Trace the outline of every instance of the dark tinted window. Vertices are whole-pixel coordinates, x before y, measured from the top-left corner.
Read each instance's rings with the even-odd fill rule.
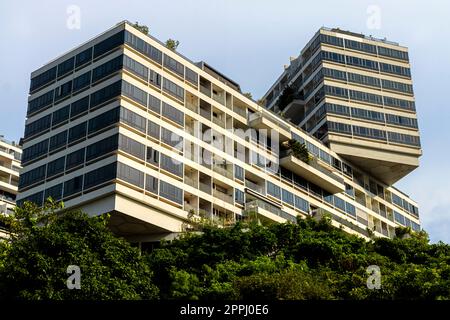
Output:
[[[83,184],[83,176],[79,176],[65,182],[64,185],[64,197],[67,197],[79,192],[81,192]]]
[[[91,61],[92,57],[92,48],[89,48],[85,50],[76,55],[75,60],[75,66],[76,68],[85,64]]]
[[[120,31],[120,32],[106,39],[94,46],[94,59],[105,53],[110,51],[113,49],[118,47],[124,43],[124,31]]]
[[[48,163],[47,168],[47,178],[51,177],[60,173],[64,172],[65,162],[65,157],[61,157]]]

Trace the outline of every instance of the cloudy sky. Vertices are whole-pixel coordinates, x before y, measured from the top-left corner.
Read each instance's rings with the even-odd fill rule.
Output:
[[[123,20],[136,21],[149,26],[151,34],[161,40],[172,38],[181,41],[178,51],[195,61],[204,60],[240,84],[244,91],[250,91],[256,99],[261,97],[281,72],[284,64],[288,64],[290,55],[295,57],[320,26],[336,27],[398,42],[409,48],[423,152],[420,167],[396,185],[419,203],[422,223],[434,242],[441,240],[450,243],[450,172],[447,161],[450,157],[450,125],[445,122],[450,120],[450,108],[446,103],[450,82],[450,1],[367,1],[361,0],[347,1],[231,0],[110,1],[83,1],[79,0],[63,1],[19,1],[0,1],[0,28],[2,34],[0,68],[0,114],[3,119],[0,123],[0,134],[11,140],[19,140],[23,132],[30,73],[50,60]],[[79,11],[79,21],[74,19]]]

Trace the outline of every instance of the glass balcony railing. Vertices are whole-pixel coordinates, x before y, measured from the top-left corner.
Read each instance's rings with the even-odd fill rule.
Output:
[[[245,186],[254,191],[259,193],[263,195],[265,194],[265,187],[252,182],[248,180],[245,181]]]
[[[232,195],[219,191],[216,189],[214,189],[213,192],[213,196],[223,201],[228,203],[233,204],[233,200]]]

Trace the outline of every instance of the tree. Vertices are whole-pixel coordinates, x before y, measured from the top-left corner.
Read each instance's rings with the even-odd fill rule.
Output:
[[[166,40],[166,44],[165,42],[166,47],[174,51],[176,51],[178,47],[179,43],[180,44],[178,40],[176,40],[169,38],[170,39]]]
[[[132,24],[133,27],[145,34],[148,35],[149,31],[149,30],[148,26],[144,25],[140,25],[138,22],[134,22],[136,23]]]
[[[252,99],[252,94],[249,92],[245,92],[247,93],[243,93],[244,96],[249,99]]]
[[[158,299],[158,289],[152,282],[152,272],[137,249],[124,240],[115,237],[107,227],[108,215],[91,217],[80,211],[62,211],[60,206],[48,200],[42,209],[31,203],[26,203],[21,207],[16,207],[14,215],[3,219],[13,233],[13,237],[2,245],[3,249],[0,254],[0,299],[31,299],[72,300],[81,299],[85,300],[132,299]],[[81,289],[67,289],[67,269],[69,265],[79,266],[81,273]]]
[[[295,157],[305,162],[305,163],[309,163],[311,161],[311,157],[307,148],[305,144],[298,141],[294,139],[289,139],[291,140],[286,141],[282,146],[288,153],[293,155]]]

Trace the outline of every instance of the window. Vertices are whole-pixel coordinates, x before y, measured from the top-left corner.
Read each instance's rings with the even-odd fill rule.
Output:
[[[366,59],[350,56],[346,56],[346,59],[347,65],[357,66],[358,67],[370,69],[374,70],[378,70],[379,66],[378,67],[378,62]]]
[[[345,204],[346,207],[345,208],[346,213],[350,215],[355,218],[356,218],[356,211],[355,206],[347,202]]]
[[[75,92],[83,89],[89,86],[91,82],[91,71],[89,71],[77,77],[73,80],[73,92]]]
[[[345,211],[345,201],[342,199],[338,197],[334,196],[334,201],[335,207],[343,211]]]
[[[160,64],[162,63],[162,52],[144,41],[140,38],[134,35],[127,31],[125,31],[125,43],[129,45],[135,49],[148,57],[152,60]]]
[[[47,178],[53,177],[54,176],[60,173],[62,173],[64,172],[65,162],[65,156],[61,157],[48,163],[47,168]]]
[[[181,151],[183,150],[183,137],[182,137],[163,127],[161,129],[161,141],[171,146],[176,148]]]
[[[337,37],[324,34],[320,34],[320,42],[333,45],[336,46],[342,47],[343,45],[343,39]]]
[[[158,194],[158,179],[154,177],[149,175],[145,175],[145,190],[155,194]]]
[[[43,155],[47,154],[48,150],[48,144],[49,140],[47,139],[28,147],[23,150],[22,158],[22,162],[24,163],[38,158]]]
[[[377,53],[376,46],[362,42],[351,40],[345,39],[345,47],[351,49],[365,52],[375,54]]]
[[[171,157],[161,153],[160,158],[160,168],[165,170],[180,177],[184,176],[183,175],[183,163]]]
[[[164,102],[162,104],[162,110],[161,115],[169,119],[182,126],[184,126],[184,113],[179,110],[176,108]]]
[[[88,111],[89,107],[89,96],[87,96],[71,104],[71,110],[70,115],[71,119],[73,119],[78,116]]]
[[[304,212],[308,213],[309,211],[309,202],[301,197],[295,196],[295,208],[296,208]]]
[[[198,85],[198,74],[192,70],[187,67],[185,67],[185,77],[187,81],[195,85]]]
[[[31,79],[30,90],[30,92],[32,92],[39,88],[44,86],[53,81],[56,79],[56,74],[57,68],[56,66],[36,76]]]
[[[267,181],[267,194],[272,196],[276,198],[281,200],[281,188],[278,186],[269,181]]]
[[[348,98],[348,90],[343,88],[330,86],[325,86],[325,94],[335,96],[344,98]]]
[[[405,217],[403,215],[396,211],[394,211],[394,218],[395,222],[400,223],[400,224],[405,225]]]
[[[165,67],[174,72],[182,77],[184,77],[184,65],[182,64],[176,60],[165,54],[164,55],[164,67]]]
[[[101,140],[97,142],[86,147],[86,162],[107,154],[118,149],[118,134],[116,134],[112,136]]]
[[[159,152],[151,147],[148,147],[147,145],[146,161],[156,166],[158,166],[159,162]]]
[[[159,88],[161,88],[161,75],[158,73],[152,70],[150,70],[149,76],[149,80],[150,84],[157,86]]]
[[[336,53],[327,51],[322,51],[321,54],[321,58],[324,60],[326,60],[344,64],[345,62],[345,56],[341,54]]]
[[[124,135],[120,134],[119,137],[119,149],[140,159],[144,160],[145,158],[145,148],[144,144],[142,144]]]
[[[348,73],[348,81],[351,82],[375,87],[380,88],[381,84],[380,83],[380,79],[372,77],[354,73]]]
[[[384,96],[384,103],[386,106],[402,108],[403,109],[411,110],[415,110],[415,102],[413,101],[406,100],[389,97]]]
[[[395,74],[406,77],[410,78],[411,76],[410,69],[408,68],[403,67],[389,64],[384,63],[380,63],[380,68],[381,72],[393,74]]]
[[[54,95],[54,90],[52,90],[42,95],[30,101],[29,100],[28,106],[27,115],[43,109],[53,103]]]
[[[352,113],[352,117],[370,120],[380,122],[385,122],[384,115],[383,113],[370,110],[363,109],[357,108],[351,108]]]
[[[72,57],[63,62],[58,65],[57,77],[60,77],[65,75],[73,71],[74,67],[74,63],[75,59],[76,58]]]
[[[92,83],[94,83],[114,73],[122,68],[123,64],[123,56],[121,55],[117,57],[93,69],[92,74]]]
[[[86,137],[87,127],[87,122],[84,122],[80,124],[73,127],[69,129],[68,140],[68,142],[69,144],[73,142]]]
[[[148,119],[147,130],[147,134],[150,136],[159,140],[160,136],[160,126],[157,124],[149,120]]]
[[[244,173],[244,169],[241,167],[237,165],[234,165],[234,177],[239,180],[244,181],[245,174]]]
[[[382,83],[383,89],[387,89],[390,90],[403,92],[408,93],[413,93],[413,89],[412,85],[394,81],[383,79],[382,78]]]
[[[75,56],[75,68],[77,68],[81,66],[90,62],[91,62],[92,58],[92,47],[81,52]]]
[[[329,131],[341,133],[351,134],[352,132],[351,125],[341,123],[333,122],[327,122],[328,128]]]
[[[99,43],[94,46],[94,59],[118,47],[124,43],[124,31],[120,31],[120,32],[106,39]]]
[[[25,130],[25,135],[24,133],[25,138],[27,138],[34,135],[46,130],[50,128],[51,118],[51,114],[46,116],[45,116],[33,122],[26,125]]]
[[[294,195],[290,192],[284,189],[282,189],[282,201],[287,203],[293,206],[294,206]]]
[[[163,87],[164,91],[168,93],[178,99],[182,101],[184,101],[184,89],[173,82],[165,78],[163,80]]]
[[[386,119],[387,123],[392,124],[414,128],[418,128],[417,119],[390,114],[386,114]]]
[[[117,178],[118,178],[138,187],[143,188],[144,188],[144,173],[143,173],[136,169],[122,163],[118,163],[117,172]]]
[[[342,115],[350,115],[350,108],[346,106],[334,104],[326,103],[326,108],[327,112]]]
[[[134,128],[144,133],[146,132],[146,119],[138,114],[123,107],[121,107],[120,110],[120,116],[121,122],[122,122],[129,125]]]
[[[235,202],[242,205],[245,203],[245,196],[244,192],[238,189],[235,189]]]
[[[346,183],[345,184],[345,193],[354,198],[355,197],[355,193],[354,188],[350,185]]]
[[[382,96],[354,90],[349,90],[350,98],[354,100],[371,103],[374,104],[382,105]]]
[[[55,103],[58,101],[63,99],[70,95],[72,91],[72,80],[67,82],[55,89],[55,98],[54,96]]]
[[[75,194],[81,192],[83,184],[83,176],[79,176],[65,182],[64,185],[64,197],[67,197]]]
[[[148,95],[149,99],[149,108],[150,110],[155,112],[160,115],[161,103],[160,99],[157,98],[150,94]]]
[[[50,196],[53,200],[58,201],[62,199],[63,183],[60,183],[45,190],[45,194],[44,198],[46,201]]]
[[[409,60],[408,53],[409,52],[401,51],[389,48],[378,46],[378,54],[384,56],[391,57],[407,61]]]
[[[122,84],[122,92],[124,96],[126,96],[142,105],[147,106],[147,93],[137,87],[132,85],[125,81],[123,81]]]
[[[58,110],[54,112],[53,111],[52,120],[52,126],[55,126],[69,119],[70,109],[70,105],[68,105]]]
[[[381,140],[386,140],[386,132],[382,130],[357,126],[352,126],[354,136],[358,136],[370,138]]]
[[[18,201],[17,200],[17,205],[21,206],[24,202],[30,202],[34,203],[38,206],[42,206],[43,204],[43,191],[40,191],[40,192],[33,194],[29,196]]]
[[[125,69],[136,75],[147,82],[148,80],[149,69],[140,63],[132,59],[127,56],[124,56],[123,64],[124,64]]]
[[[84,163],[85,155],[85,148],[83,148],[81,149],[76,151],[68,154],[66,158],[66,171],[73,168],[83,164]]]
[[[19,188],[21,189],[29,186],[37,182],[41,182],[45,177],[46,171],[46,164],[43,165],[29,171],[25,172],[20,175],[19,184]]]
[[[65,147],[67,142],[67,130],[65,130],[51,137],[49,143],[49,152],[51,152],[58,149],[62,147]]]
[[[95,92],[90,95],[90,99],[91,103],[90,108],[92,109],[97,106],[106,102],[120,95],[121,93],[121,88],[122,84],[121,80],[118,81],[106,87]]]
[[[113,109],[99,115],[89,120],[88,126],[88,130],[89,134],[91,134],[103,129],[107,128],[113,124],[119,122],[120,112],[120,107],[117,107]]]
[[[401,134],[396,132],[388,132],[388,138],[390,142],[398,143],[403,144],[415,146],[419,147],[420,145],[420,140],[419,136],[414,136],[405,134]]]
[[[100,168],[94,170],[89,172],[84,175],[84,188],[85,190],[92,187],[100,185],[108,181],[112,180],[116,178],[117,170],[117,162],[116,164],[115,162]]]
[[[164,181],[160,181],[160,196],[172,201],[181,205],[182,204],[183,196],[183,190],[168,183]]]

